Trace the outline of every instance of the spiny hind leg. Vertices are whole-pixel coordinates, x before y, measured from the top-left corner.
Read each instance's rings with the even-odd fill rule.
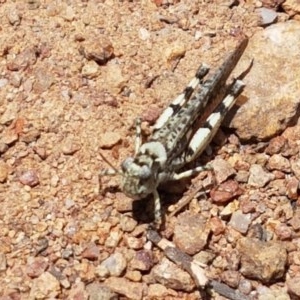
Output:
[[[207,119],[205,123],[198,129],[191,139],[186,152],[183,154],[182,158],[186,164],[196,159],[207,147],[218,130],[224,118],[235,103],[237,97],[241,92],[244,86],[243,82],[239,80],[235,80],[231,86],[228,95],[224,99],[214,111]]]
[[[229,89],[229,93],[215,110],[208,118],[202,127],[198,129],[192,138],[188,146],[187,150],[178,160],[182,165],[187,164],[191,162],[199,156],[205,149],[207,147],[219,128],[222,121],[235,102],[237,97],[240,93],[244,87],[244,83],[239,80],[235,80]],[[195,168],[178,174],[176,173],[172,175],[171,180],[178,180],[190,177],[199,173],[205,170],[210,170],[213,168],[208,165],[204,166],[200,166]]]

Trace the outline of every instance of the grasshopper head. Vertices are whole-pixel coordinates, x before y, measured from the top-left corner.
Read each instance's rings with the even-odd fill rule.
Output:
[[[156,191],[158,185],[159,185],[162,172],[166,167],[166,151],[163,145],[159,142],[149,142],[142,145],[134,158],[130,157],[124,160],[121,166],[121,170],[116,169],[100,152],[100,154],[104,161],[112,168],[101,173],[103,175],[120,175],[122,179],[121,182],[123,192],[134,199],[141,199]]]
[[[155,174],[149,165],[145,164],[141,164],[136,161],[133,157],[128,157],[122,164],[122,189],[126,195],[135,199],[141,199],[152,193],[157,187],[157,182],[155,178]]]

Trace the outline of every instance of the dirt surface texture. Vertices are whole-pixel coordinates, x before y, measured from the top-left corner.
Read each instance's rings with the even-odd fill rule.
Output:
[[[298,121],[300,109],[300,6],[299,1],[270,0],[246,1],[143,0],[139,1],[103,0],[27,0],[22,1],[0,0],[0,296],[0,300],[41,299],[107,300],[112,299],[300,299],[300,125]],[[253,67],[244,79],[246,87],[208,149],[192,166],[211,163],[215,172],[206,171],[185,182],[167,184],[160,192],[165,223],[158,233],[199,264],[212,286],[199,289],[193,277],[147,238],[146,229],[153,219],[153,202],[151,198],[135,201],[121,193],[119,177],[99,176],[101,170],[110,168],[102,154],[118,169],[123,160],[135,152],[135,119],[141,117],[144,140],[151,132],[151,127],[166,107],[185,87],[192,78],[201,62],[208,64],[213,73],[235,48],[241,35],[249,36],[249,44],[232,76],[238,76],[253,62]]]

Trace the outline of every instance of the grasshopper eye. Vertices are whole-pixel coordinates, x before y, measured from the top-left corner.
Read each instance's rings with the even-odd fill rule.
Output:
[[[151,175],[151,171],[149,167],[145,165],[143,165],[140,170],[140,178],[146,180],[144,179],[148,179]]]
[[[126,172],[129,168],[131,164],[132,166],[134,159],[132,157],[129,157],[127,158],[122,162],[121,167],[123,172]]]

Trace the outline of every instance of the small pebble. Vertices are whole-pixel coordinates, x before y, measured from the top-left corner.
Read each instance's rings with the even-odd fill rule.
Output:
[[[229,224],[230,225],[236,230],[242,233],[246,233],[248,230],[249,226],[251,223],[251,214],[243,214],[242,211],[239,210],[233,213],[230,221]]]
[[[17,9],[9,9],[6,16],[7,16],[8,20],[11,25],[20,25],[21,21],[21,18],[19,13]]]
[[[277,14],[274,10],[263,7],[261,8],[259,8],[256,10],[260,16],[260,25],[263,26],[269,25],[275,22],[277,18]]]
[[[248,179],[248,184],[257,187],[263,187],[272,180],[274,179],[274,175],[270,173],[265,171],[261,165],[257,164],[253,164],[250,168],[249,173],[250,171],[249,181]]]
[[[58,280],[51,274],[48,272],[44,272],[37,278],[32,281],[31,289],[30,291],[29,298],[32,299],[56,298],[58,295],[60,291],[60,284]]]
[[[118,252],[113,254],[102,262],[100,266],[101,267],[105,267],[108,271],[111,276],[115,276],[118,277],[122,275],[126,268],[127,264],[125,257],[120,253],[119,254]]]
[[[194,288],[194,284],[192,279],[187,272],[184,271],[172,262],[165,258],[163,258],[159,263],[152,268],[152,271],[154,279],[158,282],[164,285],[165,287],[180,291],[185,291],[189,292]]]
[[[144,41],[149,39],[151,35],[150,35],[149,31],[145,28],[144,29],[143,27],[139,29],[139,38]]]
[[[100,251],[99,247],[95,244],[94,243],[90,243],[82,253],[82,257],[87,259],[90,260],[97,260],[99,256],[100,252]]]
[[[67,155],[71,155],[78,151],[79,149],[80,151],[80,145],[72,140],[70,139],[69,139],[65,141],[62,147],[62,150],[63,154]]]
[[[48,260],[44,257],[36,257],[32,258],[29,258],[29,260],[26,266],[26,273],[29,277],[34,278],[39,277],[46,269],[49,265]]]
[[[232,180],[227,180],[229,181],[224,182],[211,190],[210,195],[211,197],[213,202],[218,203],[225,203],[239,196],[243,193],[243,191],[239,186],[239,185],[236,181]]]
[[[130,263],[132,265],[132,269],[142,271],[149,271],[153,265],[154,264],[153,257],[151,251],[145,250],[139,250],[141,251],[137,251],[136,254]]]
[[[81,72],[82,76],[88,78],[88,79],[92,79],[98,77],[100,74],[100,69],[98,65],[95,61],[89,61],[85,63],[85,64],[82,68]]]
[[[2,161],[0,161],[0,183],[4,183],[7,179],[9,172],[9,168],[7,164]]]
[[[122,139],[120,134],[115,132],[106,132],[100,136],[100,140],[99,144],[100,148],[106,149],[110,149],[115,145],[119,143]]]
[[[34,170],[28,170],[23,172],[22,172],[20,176],[19,175],[19,180],[22,184],[27,185],[31,187],[33,187],[39,184],[39,179],[36,171]]]

